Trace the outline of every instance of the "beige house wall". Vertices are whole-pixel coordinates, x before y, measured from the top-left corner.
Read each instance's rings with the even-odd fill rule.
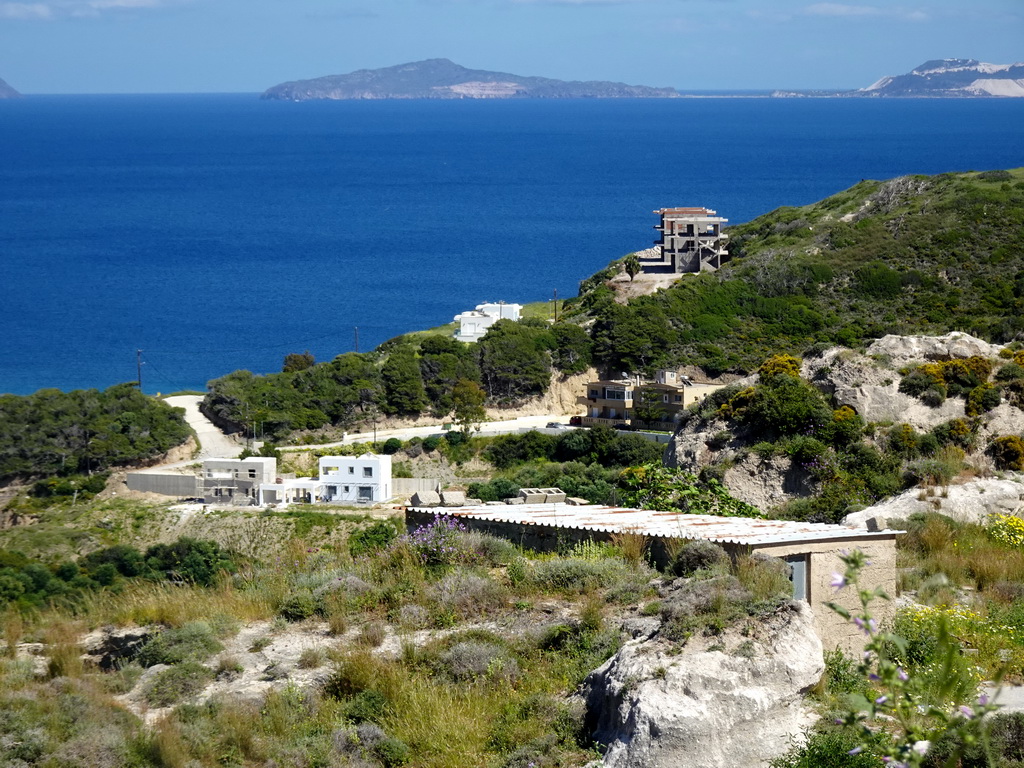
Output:
[[[808,601],[814,612],[816,630],[826,651],[839,647],[848,654],[859,654],[863,649],[867,637],[853,623],[844,619],[828,607],[825,603],[833,602],[853,612],[860,610],[858,593],[850,586],[837,590],[831,586],[834,573],[845,573],[845,566],[840,557],[842,553],[858,549],[864,553],[871,564],[862,571],[860,587],[870,590],[880,587],[893,599],[896,595],[896,562],[895,533],[890,537],[859,540],[811,541],[786,544],[754,546],[751,550],[777,557],[808,554],[810,558],[808,573]],[[893,618],[895,611],[892,601],[877,599],[871,605],[871,613],[881,626]]]

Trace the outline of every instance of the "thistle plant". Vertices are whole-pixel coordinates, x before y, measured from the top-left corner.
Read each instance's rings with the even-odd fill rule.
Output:
[[[834,574],[832,585],[836,590],[853,589],[857,594],[861,608],[851,611],[835,603],[828,604],[831,609],[857,626],[867,638],[857,671],[868,684],[871,694],[858,693],[848,695],[844,715],[835,721],[852,729],[860,735],[860,744],[850,751],[852,755],[871,748],[890,768],[915,768],[923,765],[933,740],[940,736],[953,735],[956,743],[966,747],[984,739],[983,717],[998,708],[983,695],[971,705],[952,706],[948,704],[959,684],[956,663],[959,651],[944,620],[937,623],[938,657],[942,666],[941,684],[936,696],[925,696],[923,686],[906,663],[908,642],[898,634],[882,630],[871,612],[871,604],[878,599],[890,599],[882,589],[867,590],[859,586],[859,573],[870,564],[863,552],[857,550],[840,556],[846,567],[844,574]],[[879,749],[875,733],[881,728],[888,732],[889,740]]]
[[[466,547],[461,534],[466,531],[466,527],[453,517],[437,514],[431,522],[419,527],[410,534],[401,539],[409,544],[425,566],[441,567],[472,562],[476,554]]]

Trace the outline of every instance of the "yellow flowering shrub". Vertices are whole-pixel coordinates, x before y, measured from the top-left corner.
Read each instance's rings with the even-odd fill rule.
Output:
[[[1024,519],[1011,515],[995,513],[988,516],[988,532],[993,539],[1005,545],[1019,548],[1024,547]]]

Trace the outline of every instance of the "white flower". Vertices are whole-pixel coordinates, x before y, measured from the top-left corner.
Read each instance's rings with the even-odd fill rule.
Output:
[[[926,740],[920,740],[915,743],[912,747],[913,751],[920,755],[925,755],[930,747],[930,741]]]

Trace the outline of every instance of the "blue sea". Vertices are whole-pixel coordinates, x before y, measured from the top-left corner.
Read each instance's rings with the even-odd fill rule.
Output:
[[[783,205],[806,205],[867,178],[1024,166],[1024,100],[788,100],[715,98],[648,101],[263,102],[254,95],[35,96],[0,104],[0,392],[24,394],[43,388],[103,387],[136,378],[136,350],[141,348],[146,392],[203,389],[207,381],[235,369],[275,372],[286,353],[311,350],[320,361],[353,349],[356,326],[362,352],[400,333],[450,322],[455,314],[484,301],[537,301],[575,295],[579,281],[625,253],[652,245],[657,207],[701,204],[738,223]]]

